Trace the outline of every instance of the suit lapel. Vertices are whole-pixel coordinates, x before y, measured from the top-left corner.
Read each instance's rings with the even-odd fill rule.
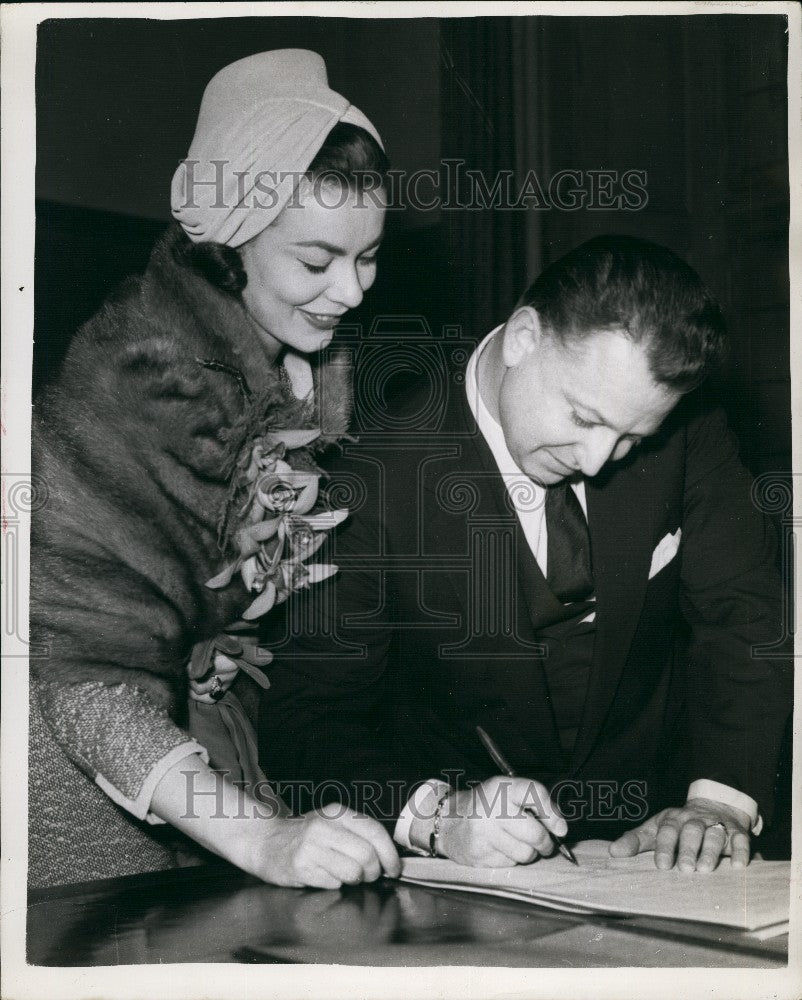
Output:
[[[571,770],[576,773],[592,752],[615,694],[644,601],[654,528],[653,471],[648,452],[642,452],[630,465],[614,467],[585,484],[597,607],[596,638],[582,725],[572,757]],[[546,621],[558,620],[563,607],[550,591],[527,542],[490,449],[478,429],[467,399],[459,384],[453,388],[438,437],[458,441],[453,466],[476,489],[477,501],[473,511],[512,519],[517,558],[518,632],[534,643],[537,629]],[[562,755],[541,660],[533,650],[532,659],[498,660],[504,667],[488,676],[488,703],[516,701],[518,707],[507,716],[507,725],[489,715],[486,721],[500,729],[512,758],[525,765],[534,750],[542,760],[552,754],[556,762]],[[469,615],[465,593],[455,586],[465,614]],[[453,534],[453,525],[444,519],[442,538]],[[505,645],[502,638],[498,648],[501,653]]]
[[[553,620],[560,617],[563,607],[552,595],[531,551],[490,448],[478,430],[465,392],[458,392],[450,407],[444,430],[458,432],[463,438],[460,456],[453,464],[472,481],[478,496],[472,515],[511,524],[517,577],[506,590],[515,600],[515,618],[514,635],[499,635],[494,650],[497,655],[490,671],[482,664],[481,680],[487,714],[478,720],[503,743],[512,763],[524,773],[537,761],[539,768],[550,766],[556,774],[565,766],[537,641],[535,631],[546,614]],[[466,616],[470,614],[464,589],[455,587]],[[470,428],[473,433],[466,437],[464,428]]]

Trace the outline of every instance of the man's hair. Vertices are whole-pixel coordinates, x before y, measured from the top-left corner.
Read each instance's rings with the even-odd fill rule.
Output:
[[[690,390],[720,366],[724,357],[726,329],[719,305],[693,269],[669,249],[631,236],[603,235],[584,243],[546,268],[520,299],[519,306],[535,307],[545,332],[565,344],[575,343],[593,332],[619,331],[646,348],[650,370],[656,382],[682,392]]]

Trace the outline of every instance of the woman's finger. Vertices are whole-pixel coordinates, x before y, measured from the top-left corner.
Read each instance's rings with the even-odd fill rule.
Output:
[[[298,871],[298,879],[294,884],[300,887],[305,886],[324,889],[338,889],[342,884],[342,880],[332,875],[330,871],[324,866],[317,864],[313,864]]]
[[[214,658],[214,667],[215,673],[220,674],[233,671],[235,672],[239,669],[235,661],[223,653],[217,652]]]
[[[361,864],[349,855],[331,845],[324,847],[319,844],[315,851],[315,865],[327,873],[337,883],[334,887],[344,884],[354,885],[364,881],[364,872]]]
[[[213,694],[215,691],[226,690],[230,687],[237,675],[238,669],[232,671],[227,671],[224,673],[216,674],[210,679],[201,683],[196,680],[190,680],[190,688],[198,694]]]
[[[218,703],[219,699],[216,699],[209,694],[198,694],[190,689],[189,697],[193,700],[202,704],[213,705]]]
[[[319,817],[310,826],[310,845],[334,851],[350,858],[358,868],[358,877],[354,881],[376,880],[385,866],[392,867],[391,859],[384,859],[371,840],[347,826],[342,819],[330,820]],[[363,829],[373,824],[371,820],[361,816]],[[392,851],[398,865],[397,855],[393,846]]]
[[[372,845],[361,838],[354,836],[348,839],[337,843],[336,850],[340,853],[350,858],[359,866],[359,881],[371,882],[376,880],[382,875],[382,868],[380,860]]]
[[[396,878],[400,873],[400,862],[396,848],[389,834],[380,823],[368,817],[353,810],[338,806],[340,814],[337,820],[349,831],[367,841],[378,857],[381,867],[389,877]]]

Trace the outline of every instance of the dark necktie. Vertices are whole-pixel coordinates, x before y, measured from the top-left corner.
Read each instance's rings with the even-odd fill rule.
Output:
[[[556,597],[563,602],[573,602],[587,599],[593,592],[593,583],[591,570],[590,543],[587,523],[576,494],[566,480],[547,488],[545,503],[547,534],[547,581]]]

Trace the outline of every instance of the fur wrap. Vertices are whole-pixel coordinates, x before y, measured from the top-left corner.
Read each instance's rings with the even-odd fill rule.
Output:
[[[315,464],[318,451],[346,433],[352,407],[349,362],[331,350],[328,360],[313,359],[316,401],[306,404],[290,399],[238,297],[220,292],[176,258],[177,227],[171,227],[156,245],[145,275],[128,281],[74,337],[62,371],[35,409],[33,429],[33,468],[49,497],[32,524],[31,607],[32,638],[47,645],[49,654],[31,665],[43,682],[61,684],[87,680],[138,685],[174,716],[187,695],[186,663],[192,646],[237,620],[252,598],[238,578],[222,591],[212,591],[203,584],[220,569],[226,558],[217,546],[218,530],[234,462],[252,434],[278,428],[320,427],[323,434],[312,449],[287,453],[290,464],[307,467]],[[252,393],[249,400],[232,371],[241,373]]]

